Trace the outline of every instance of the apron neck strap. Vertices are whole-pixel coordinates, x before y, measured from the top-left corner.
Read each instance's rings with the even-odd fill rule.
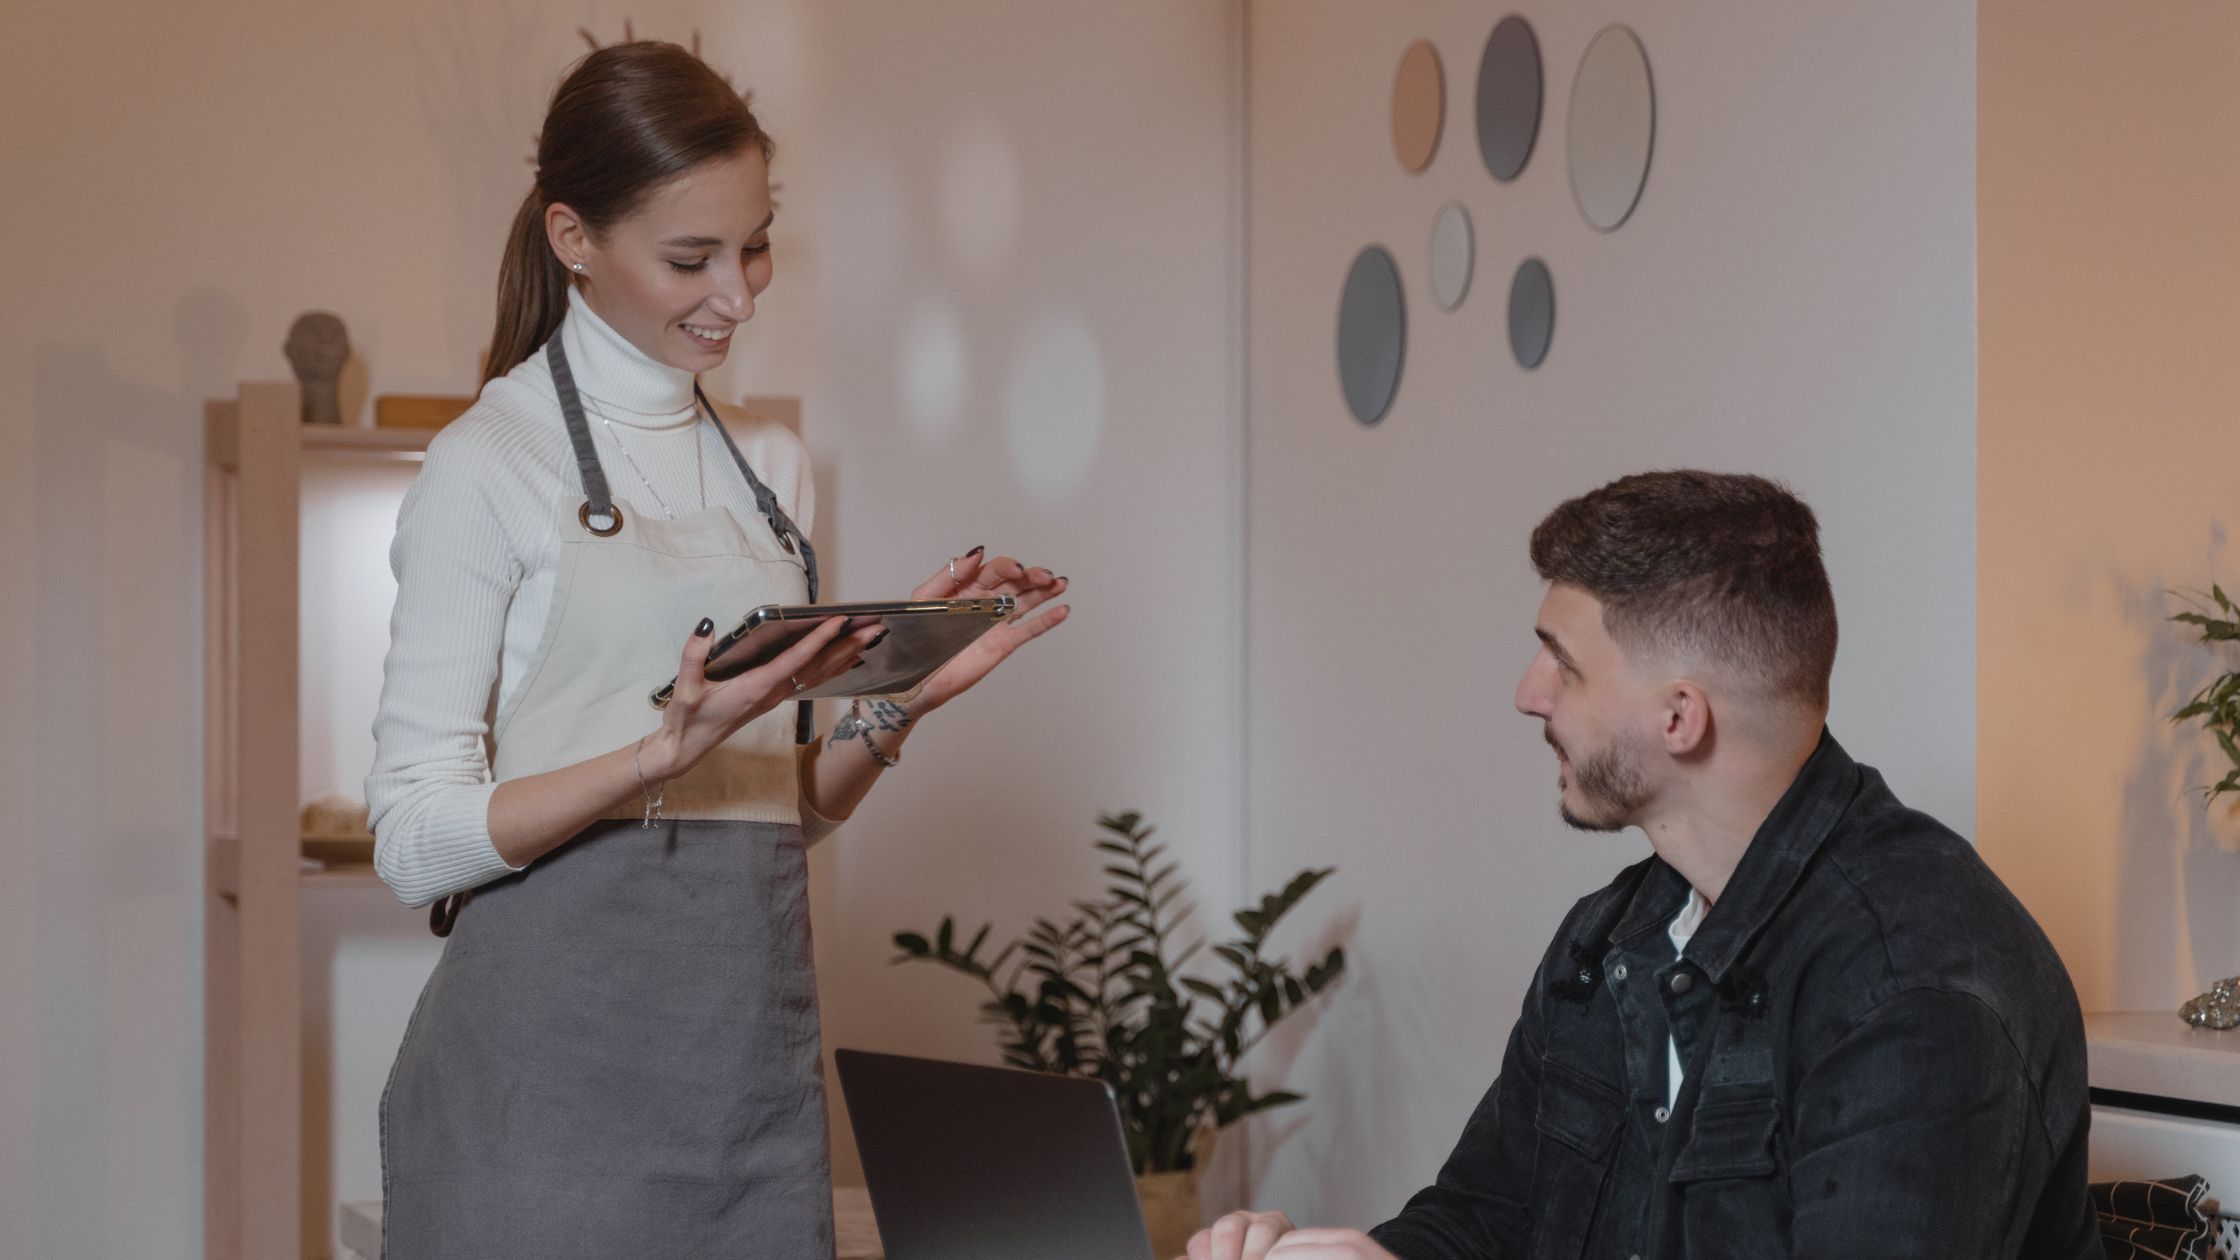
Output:
[[[578,517],[586,530],[600,537],[610,536],[621,529],[621,515],[612,500],[608,483],[598,459],[569,363],[561,344],[562,337],[556,332],[546,344],[546,359],[576,459],[580,482],[587,501]],[[604,526],[593,525],[593,518],[602,518],[609,523]]]
[[[696,400],[721,438],[755,497],[759,509],[766,518],[782,544],[790,550],[797,550],[804,564],[808,602],[815,604],[819,597],[819,569],[815,551],[808,537],[796,526],[778,503],[775,495],[754,472],[734,439],[696,380],[694,387]],[[813,704],[802,700],[797,708],[796,741],[805,746],[815,740]]]
[[[779,504],[775,495],[754,472],[734,439],[700,386],[695,382],[695,397],[722,440],[756,499],[758,510],[766,517],[780,541],[790,551],[797,551],[803,560],[807,575],[809,602],[815,603],[819,595],[818,569],[813,546]]]

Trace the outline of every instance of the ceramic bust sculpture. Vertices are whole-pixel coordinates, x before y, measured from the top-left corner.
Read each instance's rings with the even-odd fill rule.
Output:
[[[341,319],[330,312],[312,311],[299,316],[292,325],[283,349],[301,386],[304,419],[305,423],[341,424],[338,381],[350,350],[346,328]]]

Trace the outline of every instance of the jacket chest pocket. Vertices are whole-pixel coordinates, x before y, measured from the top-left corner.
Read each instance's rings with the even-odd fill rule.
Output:
[[[1534,1125],[1538,1137],[1533,1189],[1534,1221],[1531,1248],[1533,1260],[1575,1260],[1583,1254],[1616,1154],[1616,1145],[1624,1120],[1624,1100],[1615,1090],[1550,1058],[1544,1061]]]
[[[1706,1085],[1698,1098],[1685,1141],[1675,1158],[1668,1178],[1678,1196],[1688,1253],[1746,1257],[1787,1255],[1789,1209],[1778,1151],[1781,1110],[1771,1081],[1737,1085]]]

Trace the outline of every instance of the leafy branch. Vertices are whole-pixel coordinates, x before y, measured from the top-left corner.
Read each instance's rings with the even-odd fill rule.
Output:
[[[1101,1079],[1111,1086],[1118,1101],[1137,1172],[1189,1169],[1195,1160],[1194,1139],[1205,1126],[1223,1127],[1254,1113],[1302,1100],[1288,1091],[1253,1094],[1239,1064],[1275,1025],[1331,987],[1344,972],[1345,956],[1337,946],[1299,972],[1288,957],[1269,953],[1269,938],[1279,924],[1334,868],[1309,869],[1233,917],[1242,935],[1210,946],[1225,971],[1209,977],[1185,970],[1209,945],[1203,937],[1183,943],[1180,929],[1193,910],[1178,868],[1136,812],[1100,817],[1107,886],[1102,898],[1075,902],[1066,921],[1038,918],[1024,936],[982,958],[991,927],[984,925],[960,948],[954,919],[945,915],[935,933],[896,932],[899,962],[931,961],[977,980],[989,994],[980,1007],[982,1021],[997,1027],[1004,1062],[1012,1067]]]
[[[2227,792],[2240,791],[2240,671],[2226,671],[2208,683],[2170,717],[2174,723],[2197,719],[2214,737],[2232,768],[2217,782],[2202,789],[2207,802]],[[2240,610],[2219,586],[2213,585],[2205,598],[2198,592],[2173,592],[2193,605],[2192,610],[2174,614],[2168,619],[2195,627],[2201,643],[2212,644],[2240,641]]]

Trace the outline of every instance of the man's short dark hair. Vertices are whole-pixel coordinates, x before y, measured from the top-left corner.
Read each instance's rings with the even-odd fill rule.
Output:
[[[1541,578],[1580,588],[1601,601],[1606,631],[1631,655],[1695,656],[1732,669],[1776,698],[1825,708],[1838,637],[1837,618],[1812,510],[1783,486],[1760,476],[1675,470],[1627,476],[1556,507],[1533,531],[1530,557]]]

